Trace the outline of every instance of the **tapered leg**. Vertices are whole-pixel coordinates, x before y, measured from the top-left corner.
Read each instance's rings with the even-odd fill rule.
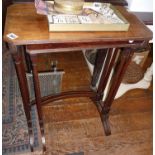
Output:
[[[27,47],[23,46],[23,53],[25,58],[25,62],[28,74],[29,73],[31,73],[32,68],[30,60],[30,56],[26,53],[26,48]]]
[[[43,122],[43,118],[41,104],[41,97],[40,86],[38,74],[37,65],[37,55],[30,55],[30,57],[32,65],[33,78],[35,93],[35,97],[37,109],[39,119],[39,123],[42,137],[43,153],[44,152],[46,151],[45,140],[44,127]]]
[[[120,85],[123,78],[123,76],[131,60],[133,53],[134,53],[132,49],[130,48],[125,48],[121,51],[120,56],[120,61],[118,65],[116,66],[114,74],[112,79],[112,83],[111,83],[109,91],[105,100],[103,104],[102,110],[101,113],[101,117],[105,131],[106,136],[107,135],[110,135],[111,133],[109,122],[108,117],[109,119],[109,112],[115,96]]]
[[[25,71],[25,67],[24,67],[22,55],[21,48],[20,46],[15,47],[17,46],[10,45],[9,48],[11,52],[13,60],[14,60],[15,67],[19,83],[19,85],[20,89],[23,102],[24,109],[27,121],[28,127],[29,139],[30,143],[30,147],[31,151],[33,151],[34,137],[33,138],[32,124],[31,113],[30,115],[31,108],[29,94],[27,82]]]
[[[97,103],[97,107],[99,111],[103,124],[106,124],[104,125],[105,133],[110,128],[108,123],[105,123],[106,119],[107,120],[109,119],[104,117],[104,121],[103,119],[102,108],[103,107],[102,100],[104,93],[104,91],[106,87],[109,77],[115,62],[117,54],[118,54],[119,50],[118,49],[114,49],[110,48],[112,49],[105,49],[101,52],[100,50],[100,57],[104,57],[104,61],[101,61],[103,62],[99,64],[101,68],[102,67],[104,68],[102,69],[100,77],[98,86],[97,91],[96,101]],[[98,59],[96,59],[96,63],[98,64]],[[98,69],[98,67],[95,68]]]
[[[98,49],[97,51],[95,63],[94,68],[93,74],[91,82],[91,85],[92,87],[96,87],[97,82],[99,78],[102,68],[102,66],[105,60],[107,54],[107,50],[109,49]]]

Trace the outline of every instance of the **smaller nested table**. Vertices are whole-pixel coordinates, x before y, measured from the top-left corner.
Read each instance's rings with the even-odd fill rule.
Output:
[[[130,24],[130,29],[126,32],[57,32],[49,32],[47,20],[45,16],[36,14],[36,11],[33,3],[31,4],[18,4],[12,5],[8,8],[5,26],[4,40],[9,44],[10,48],[10,52],[14,61],[19,82],[25,112],[27,120],[29,134],[30,136],[30,144],[32,152],[33,150],[33,136],[31,116],[31,106],[36,104],[39,118],[38,117],[42,136],[43,150],[46,150],[45,144],[44,129],[42,116],[43,116],[41,107],[52,101],[72,97],[89,97],[93,100],[97,107],[99,111],[106,135],[110,135],[111,133],[109,124],[108,120],[109,116],[109,112],[113,101],[122,79],[126,69],[136,48],[146,46],[149,40],[152,39],[152,32],[140,21],[136,17],[136,16],[130,13],[122,6],[118,6],[117,8],[128,21]],[[66,92],[62,92],[58,94],[45,97],[42,98],[40,94],[40,89],[38,77],[37,60],[38,54],[56,52],[71,52],[77,50],[83,50],[85,49],[97,49],[97,54],[94,71],[90,85],[90,89],[84,90],[72,91]],[[27,53],[30,57],[31,61],[30,69],[32,68],[34,80],[35,97],[35,101],[30,103],[29,93],[28,88],[25,69],[23,61],[22,52],[23,45],[27,49]],[[104,102],[102,100],[103,95],[110,75],[113,69],[114,67],[114,71],[109,88],[108,93]],[[7,37],[8,33],[13,33],[19,37],[12,40]],[[98,79],[99,80],[98,87],[97,84]]]

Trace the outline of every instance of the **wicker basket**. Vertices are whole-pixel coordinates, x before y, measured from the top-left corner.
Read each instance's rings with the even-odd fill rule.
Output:
[[[125,83],[135,83],[139,81],[143,78],[144,74],[144,72],[140,66],[141,65],[139,65],[132,61],[129,65],[127,69],[122,82]],[[96,50],[87,50],[85,53],[85,55],[88,61],[93,65],[95,64],[96,54],[97,53]]]
[[[132,61],[129,65],[126,71],[122,82],[125,83],[135,83],[141,80],[144,76],[144,72],[140,66],[141,65],[139,65]]]

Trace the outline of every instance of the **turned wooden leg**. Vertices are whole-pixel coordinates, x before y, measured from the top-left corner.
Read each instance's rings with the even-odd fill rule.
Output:
[[[130,62],[134,52],[133,51],[131,48],[124,48],[120,53],[120,61],[118,65],[116,66],[115,71],[112,79],[112,83],[111,83],[109,91],[105,100],[103,104],[102,110],[101,113],[101,117],[105,131],[106,136],[107,135],[110,135],[111,133],[109,122],[109,112],[113,101],[119,87],[123,78],[123,76]]]
[[[41,97],[40,86],[38,74],[37,65],[37,55],[30,55],[30,57],[32,65],[33,79],[34,83],[35,97],[37,109],[39,119],[39,123],[41,132],[42,139],[43,151],[44,152],[46,151],[45,140],[44,127],[43,122],[43,118],[41,104]]]
[[[19,85],[20,89],[23,102],[24,109],[27,121],[28,127],[29,138],[30,144],[30,148],[32,152],[33,150],[34,140],[32,128],[32,124],[31,113],[30,115],[31,108],[29,94],[27,82],[23,60],[21,50],[20,52],[21,47],[19,46],[15,47],[17,46],[10,45],[10,49],[12,56],[12,57],[14,61],[16,71],[19,83]]]

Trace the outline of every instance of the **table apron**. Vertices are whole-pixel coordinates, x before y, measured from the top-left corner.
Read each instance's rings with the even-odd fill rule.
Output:
[[[147,45],[148,41],[144,40],[135,41],[131,40],[127,41],[123,41],[113,42],[76,42],[70,43],[72,42],[62,43],[57,43],[39,44],[35,44],[27,45],[26,48],[27,53],[31,54],[41,54],[47,52],[45,53],[62,52],[68,52],[81,50],[96,49],[113,48],[118,48],[129,47],[135,49],[139,47],[145,47]]]

